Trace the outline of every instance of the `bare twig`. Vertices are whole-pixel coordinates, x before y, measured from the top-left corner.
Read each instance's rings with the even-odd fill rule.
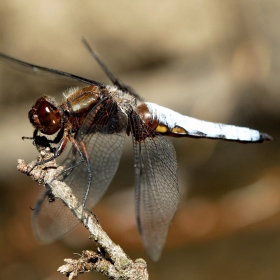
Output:
[[[84,251],[79,259],[65,259],[65,265],[59,267],[58,271],[68,276],[68,279],[75,279],[79,276],[77,275],[85,272],[94,271],[101,273],[111,279],[149,279],[148,275],[146,262],[142,259],[138,259],[133,261],[125,254],[121,247],[115,244],[102,229],[94,214],[84,208],[74,195],[70,187],[64,182],[59,180],[59,176],[63,170],[63,166],[57,166],[55,159],[42,164],[37,165],[35,164],[45,161],[53,156],[49,148],[41,149],[40,156],[37,160],[27,164],[22,160],[18,160],[18,170],[27,175],[40,184],[41,184],[50,188],[55,198],[61,199],[66,206],[71,210],[76,217],[88,230],[90,234],[90,238],[94,240],[100,248],[103,248],[110,258],[107,258],[102,254],[98,252]]]

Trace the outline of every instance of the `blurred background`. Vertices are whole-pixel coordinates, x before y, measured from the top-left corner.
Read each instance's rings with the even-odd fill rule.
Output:
[[[150,261],[141,243],[134,216],[133,159],[131,140],[127,139],[118,173],[105,196],[94,210],[108,235],[134,259],[141,257],[147,261],[151,279],[190,279],[194,280],[239,279],[280,279],[280,133],[279,129],[280,113],[280,38],[279,34],[280,18],[280,0],[225,0],[121,1],[22,1],[0,1],[0,51],[28,62],[61,70],[103,82],[110,82],[81,43],[81,36],[85,37],[115,75],[133,87],[144,99],[196,118],[254,128],[274,136],[274,142],[262,144],[247,144],[199,139],[171,139],[177,152],[179,181],[181,196],[181,203],[170,229],[169,236],[160,261],[156,264]],[[0,279],[33,279],[56,280],[66,278],[56,271],[65,258],[70,258],[85,249],[94,248],[84,228],[80,226],[60,240],[50,245],[40,245],[32,233],[30,208],[34,206],[43,188],[16,170],[17,159],[21,158],[28,162],[37,158],[37,151],[30,141],[22,141],[21,136],[31,136],[33,131],[27,117],[28,110],[42,94],[49,94],[61,102],[61,91],[74,85],[52,78],[44,79],[21,72],[0,63],[0,129],[1,133],[0,180]],[[81,275],[79,279],[107,279],[98,275]]]

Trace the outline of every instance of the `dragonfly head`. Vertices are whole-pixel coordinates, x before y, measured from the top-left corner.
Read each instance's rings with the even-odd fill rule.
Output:
[[[29,119],[32,125],[37,129],[44,134],[51,135],[59,131],[62,126],[62,114],[58,107],[58,106],[53,98],[46,96],[42,96],[37,100],[35,104],[31,109],[28,114]]]

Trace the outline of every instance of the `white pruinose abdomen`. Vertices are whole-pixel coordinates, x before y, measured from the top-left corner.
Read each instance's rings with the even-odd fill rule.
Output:
[[[261,133],[256,130],[248,128],[205,121],[190,117],[182,115],[172,110],[158,105],[154,103],[147,102],[145,103],[153,117],[153,118],[158,120],[158,129],[156,129],[158,132],[172,136],[181,136],[198,137],[211,138],[231,140],[235,141],[252,142],[262,142],[265,140],[270,140],[272,139],[269,135]],[[164,127],[165,129],[161,131],[160,128]]]

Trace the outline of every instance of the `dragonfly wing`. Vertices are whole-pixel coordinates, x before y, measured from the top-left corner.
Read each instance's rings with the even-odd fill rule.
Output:
[[[140,100],[143,100],[131,87],[127,85],[118,78],[116,78],[113,74],[108,68],[102,61],[99,57],[92,49],[84,37],[82,40],[85,46],[104,72],[114,85],[118,87],[120,90],[129,92],[129,93],[135,97]]]
[[[136,213],[139,230],[144,244],[150,256],[154,261],[158,260],[165,242],[170,224],[177,209],[179,198],[179,192],[176,171],[177,173],[177,164],[175,151],[171,142],[164,137],[153,131],[140,120],[136,113],[130,121],[131,129],[133,136],[135,164],[135,185]]]
[[[36,65],[16,59],[2,53],[0,53],[0,61],[17,70],[44,78],[59,78],[59,80],[64,80],[68,82],[81,82],[86,84],[90,84],[101,85],[101,84],[95,81],[72,74],[62,71]]]
[[[118,107],[113,103],[99,104],[98,108],[94,108],[88,115],[78,133],[75,139],[79,146],[85,146],[88,157],[88,161],[81,161],[81,156],[78,151],[76,146],[72,145],[71,151],[62,165],[65,166],[65,172],[59,175],[57,180],[62,180],[70,187],[77,198],[82,202],[86,194],[89,182],[91,183],[90,190],[85,205],[87,209],[93,208],[101,198],[111,182],[117,170],[121,156],[126,132],[126,118],[118,111]],[[45,193],[42,198],[38,202],[33,215],[33,225],[36,236],[44,243],[52,242],[53,241],[69,231],[77,225],[78,221],[67,207],[58,198],[53,202],[49,202],[50,191]]]
[[[54,241],[58,238],[65,234],[76,226],[79,222],[69,209],[64,204],[60,199],[56,199],[51,203],[49,198],[51,194],[50,190],[48,190],[43,192],[42,198],[38,201],[33,213],[32,220],[33,229],[35,234],[39,241],[43,243],[50,243]]]
[[[77,144],[84,146],[88,157],[88,162],[84,162],[72,170],[65,181],[72,189],[74,193],[81,201],[84,199],[87,189],[89,181],[90,179],[91,183],[90,190],[86,202],[86,206],[89,210],[96,205],[103,195],[111,182],[117,170],[121,156],[126,132],[127,120],[123,114],[119,110],[117,104],[110,101],[106,102],[106,101],[90,111],[76,137]],[[74,166],[79,163],[81,158],[74,145],[68,157],[66,166],[69,167]]]
[[[85,207],[89,209],[93,208],[101,198],[107,189],[113,178],[118,167],[121,156],[125,135],[125,133],[121,133],[116,135],[110,135],[99,133],[92,136],[88,144],[90,155],[92,174],[92,181]],[[43,197],[38,202],[33,214],[33,226],[35,234],[40,241],[44,243],[49,243],[54,241],[74,228],[79,222],[69,209],[65,206],[61,200],[57,199],[53,202],[49,203],[48,194],[44,193]],[[89,174],[86,163],[84,162],[73,169],[64,181],[70,187],[77,198],[82,202],[86,192],[89,181]],[[68,166],[72,166],[79,162],[80,158],[77,154],[74,161],[67,160],[66,162]],[[71,155],[74,151],[70,151]]]
[[[91,209],[98,203],[110,184],[117,170],[121,156],[126,132],[110,135],[98,132],[92,135],[86,146],[89,153],[90,167],[90,171],[92,176],[90,189],[86,201],[86,208]],[[83,162],[82,164],[75,168],[65,180],[66,184],[71,187],[74,193],[81,202],[82,202],[86,194],[89,181],[89,171],[86,162]],[[72,166],[78,163],[81,157],[77,154],[74,161],[72,160],[66,165]]]

